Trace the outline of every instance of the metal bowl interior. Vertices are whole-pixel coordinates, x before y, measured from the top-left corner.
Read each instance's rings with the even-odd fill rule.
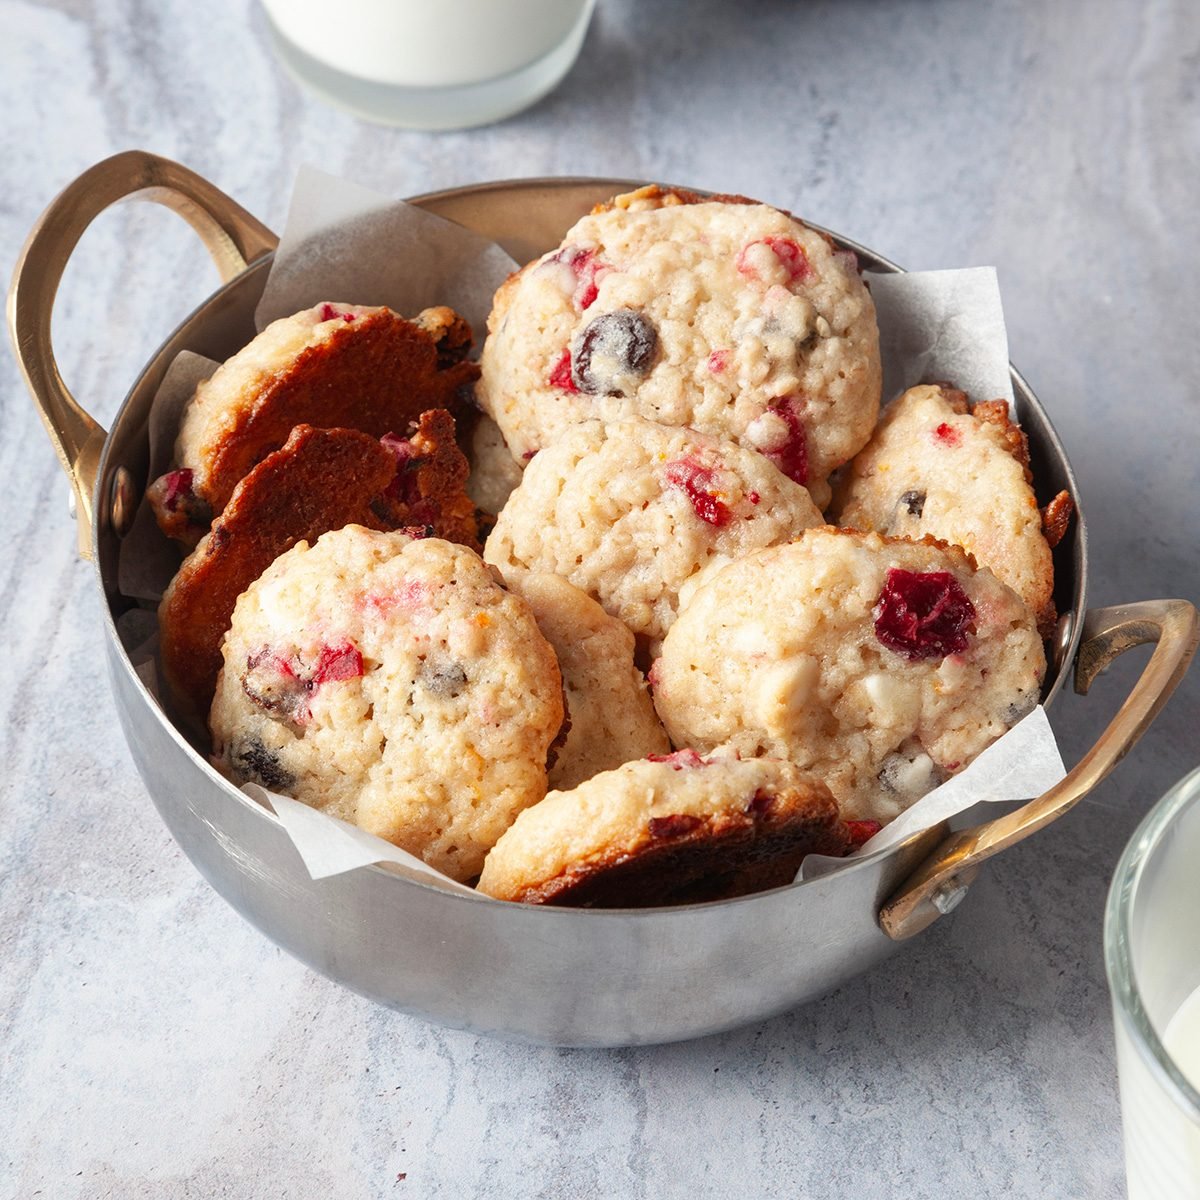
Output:
[[[147,420],[153,396],[175,355],[185,349],[223,361],[254,337],[253,313],[269,272],[269,256],[212,294],[168,337],[133,386],[112,425],[97,478],[94,560],[107,606],[108,661],[123,727],[152,798],[177,841],[213,886],[249,920],[308,965],[380,1002],[449,1025],[556,1045],[629,1045],[698,1036],[769,1016],[826,992],[898,948],[877,926],[877,907],[931,846],[927,836],[826,878],[719,904],[632,911],[533,909],[455,896],[375,866],[314,883],[308,876],[275,818],[211,770],[204,745],[189,743],[137,677],[117,633],[116,619],[134,604],[117,589],[118,538],[104,504],[120,467],[144,488],[148,470]],[[418,197],[414,203],[495,239],[521,262],[557,245],[566,229],[597,202],[636,184],[621,180],[555,179],[486,184]],[[1060,633],[1042,698],[1049,703],[1063,686],[1079,643],[1086,604],[1086,535],[1081,513],[1055,552]],[[1042,504],[1061,489],[1079,495],[1065,453],[1044,410],[1024,380],[1014,370],[1012,382]],[[895,263],[834,234],[837,243],[856,252],[867,272],[895,272]]]

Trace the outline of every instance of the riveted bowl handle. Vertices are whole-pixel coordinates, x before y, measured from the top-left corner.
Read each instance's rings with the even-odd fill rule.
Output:
[[[78,404],[63,381],[54,357],[51,336],[51,316],[62,273],[82,234],[99,213],[119,200],[136,197],[157,202],[178,212],[197,231],[226,282],[243,271],[250,262],[277,247],[277,236],[212,184],[175,162],[141,151],[127,151],[96,164],[67,186],[49,205],[32,230],[16,266],[7,302],[8,324],[18,362],[61,463],[73,487],[80,557],[90,558],[95,478],[106,431]]]
[[[951,834],[940,843],[883,905],[878,917],[884,932],[898,941],[919,932],[951,908],[977,874],[979,864],[1059,818],[1106,777],[1150,725],[1184,675],[1200,641],[1200,623],[1195,606],[1184,600],[1157,600],[1087,611],[1075,669],[1075,691],[1084,695],[1100,671],[1128,649],[1144,643],[1156,643],[1153,654],[1124,703],[1100,738],[1059,784],[1013,812],[982,825]]]

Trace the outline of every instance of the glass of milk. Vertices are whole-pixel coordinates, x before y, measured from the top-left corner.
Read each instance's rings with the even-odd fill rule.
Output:
[[[579,54],[596,0],[262,0],[279,60],[297,79],[327,99],[370,120],[429,130],[464,128],[499,120],[534,103],[561,82]]]
[[[1121,857],[1108,898],[1105,923],[1105,955],[1113,1003],[1128,1182],[1130,1200],[1200,1200],[1200,770],[1196,770],[1168,792],[1145,819]]]

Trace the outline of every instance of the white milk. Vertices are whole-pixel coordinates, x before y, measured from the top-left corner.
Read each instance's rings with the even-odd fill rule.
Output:
[[[448,87],[481,83],[518,71],[541,59],[565,42],[590,11],[593,0],[330,0],[262,0],[276,28],[300,50],[332,68],[372,82],[407,87]]]
[[[1127,1174],[1130,1200],[1200,1200],[1200,1124],[1189,1119],[1164,1089],[1164,1084],[1142,1057],[1117,1014],[1118,1067],[1125,1134]],[[1169,1022],[1163,1036],[1163,1046],[1188,1082],[1200,1089],[1200,988],[1187,998]]]
[[[1196,989],[1183,1003],[1169,1022],[1163,1035],[1163,1045],[1171,1059],[1191,1085],[1200,1092],[1200,988]]]

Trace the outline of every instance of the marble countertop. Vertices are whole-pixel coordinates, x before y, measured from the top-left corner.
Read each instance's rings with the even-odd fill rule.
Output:
[[[100,605],[90,570],[76,560],[66,485],[9,355],[0,356],[0,473],[8,482],[0,522],[0,609],[10,683],[0,694],[0,1195],[17,1197],[412,1196],[917,1196],[1114,1197],[1124,1195],[1119,1107],[1101,940],[1101,909],[1116,857],[1153,799],[1196,764],[1200,674],[1194,671],[1131,757],[1068,818],[994,861],[961,908],[893,960],[820,1001],[759,1026],[691,1043],[613,1052],[536,1049],[443,1030],[377,1007],[308,971],[247,926],[197,875],[158,821],[124,746],[102,666]],[[297,165],[307,161],[395,195],[502,177],[549,174],[652,177],[762,197],[874,247],[911,269],[995,263],[1005,298],[1012,357],[1038,392],[1070,453],[1089,520],[1092,605],[1200,593],[1197,442],[1200,66],[1200,10],[1188,3],[910,0],[601,1],[579,63],[560,90],[528,112],[495,127],[436,136],[367,125],[301,93],[272,61],[261,14],[248,0],[156,4],[143,0],[2,0],[0,260],[11,267],[26,232],[51,196],[89,164],[124,148],[143,147],[187,163],[278,228]],[[66,275],[54,326],[63,374],[84,406],[105,423],[158,342],[218,281],[201,248],[175,215],[141,204],[108,211],[86,235]],[[1062,696],[1051,716],[1069,764],[1093,742],[1146,659],[1144,650],[1121,661],[1086,697]]]

